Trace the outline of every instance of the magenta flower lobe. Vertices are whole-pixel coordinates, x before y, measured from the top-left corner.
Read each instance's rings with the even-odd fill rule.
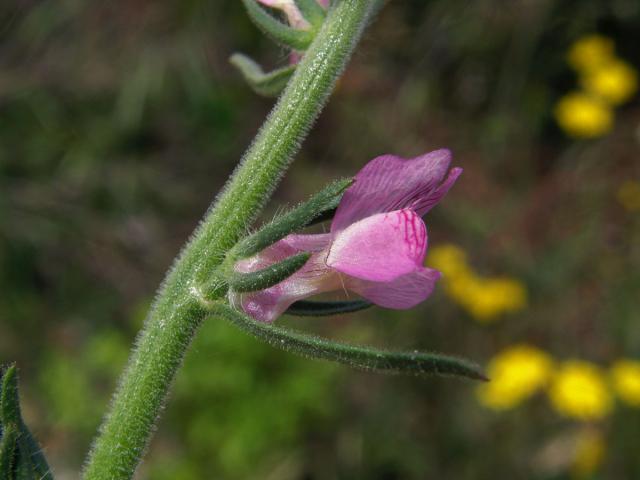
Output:
[[[421,267],[426,252],[427,240],[426,226],[422,220],[413,210],[405,209],[372,215],[356,222],[336,234],[331,243],[326,261],[328,267],[357,278],[381,282],[390,281],[404,274],[412,272]]]

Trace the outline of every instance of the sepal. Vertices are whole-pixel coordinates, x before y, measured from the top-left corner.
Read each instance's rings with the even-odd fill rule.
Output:
[[[313,31],[303,30],[293,28],[284,24],[265,11],[255,0],[242,0],[249,16],[256,26],[278,43],[284,46],[288,46],[294,50],[302,51],[307,49],[311,43],[314,37]]]
[[[243,239],[231,250],[230,257],[234,259],[247,258],[256,254],[288,235],[305,227],[326,212],[335,211],[345,190],[353,183],[353,178],[338,180],[332,183],[306,201],[267,224],[255,233]]]
[[[311,24],[314,29],[318,29],[322,24],[326,16],[326,11],[318,2],[318,0],[294,0],[301,13],[304,18]]]
[[[465,359],[432,353],[406,352],[395,352],[337,342],[256,321],[225,303],[215,302],[211,307],[210,312],[215,315],[219,315],[247,333],[275,347],[310,358],[329,360],[348,365],[357,369],[387,373],[406,374],[420,376],[435,375],[464,377],[477,380],[487,380],[479,366]]]
[[[275,285],[286,279],[302,268],[311,256],[310,253],[304,252],[287,258],[282,261],[260,270],[248,273],[232,272],[227,279],[228,284],[231,289],[237,292],[252,292],[266,289]]]
[[[12,364],[3,374],[0,389],[0,430],[2,434],[0,441],[0,480],[53,480],[53,476],[41,449],[22,420],[20,409],[16,368]]]
[[[326,316],[356,312],[373,306],[372,303],[365,300],[343,301],[330,301],[326,302],[316,301],[306,301],[302,300],[294,303],[283,313],[295,316]]]
[[[257,94],[267,97],[275,97],[279,95],[285,87],[295,70],[296,65],[291,65],[277,69],[271,72],[265,73],[260,65],[247,56],[242,54],[236,53],[229,58],[230,63],[238,69],[248,84]]]

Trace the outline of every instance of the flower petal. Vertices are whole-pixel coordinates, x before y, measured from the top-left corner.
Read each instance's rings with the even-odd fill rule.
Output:
[[[291,234],[280,240],[252,257],[240,260],[234,265],[236,271],[247,273],[262,269],[296,254],[303,252],[317,253],[325,248],[329,245],[331,238],[331,234],[311,234],[305,235]]]
[[[408,309],[420,303],[430,296],[434,289],[436,283],[441,275],[439,271],[432,269],[423,267],[418,270],[401,276],[390,282],[376,282],[358,279],[348,279],[345,281],[346,287],[379,306],[394,309]]]
[[[323,234],[290,234],[281,241],[296,250],[296,253],[305,252],[319,252],[328,246],[331,240],[332,235],[328,233]]]
[[[452,155],[448,149],[440,149],[412,159],[405,159],[392,155],[380,156],[371,161],[357,174],[353,185],[347,189],[338,208],[331,227],[332,233],[341,230],[357,221],[374,214],[407,208],[413,208],[422,217],[442,197],[455,181],[461,170],[457,169],[452,170],[445,183],[440,185],[449,167]]]
[[[327,266],[341,272],[357,278],[382,282],[389,281],[422,267],[427,245],[427,234],[424,222],[413,210],[406,209],[370,216],[357,222],[336,234],[326,259]]]
[[[298,29],[305,29],[309,27],[309,23],[303,17],[294,0],[258,0],[258,2],[275,9],[283,10],[291,26]]]
[[[262,291],[246,293],[229,292],[229,301],[236,309],[241,310],[256,320],[263,322],[271,323],[286,310],[287,306],[285,300],[281,294],[277,286]]]
[[[258,321],[271,322],[277,318],[294,302],[316,294],[342,289],[342,284],[338,273],[328,268],[324,261],[324,254],[315,253],[301,269],[283,281],[269,288],[260,291],[244,293],[229,291],[229,302],[237,308],[241,309]],[[281,243],[275,250],[282,251],[289,251],[292,247]],[[248,271],[239,269],[247,266],[237,262],[235,268],[240,271]],[[255,271],[255,263],[250,271]],[[315,237],[312,235],[307,235],[303,237]]]

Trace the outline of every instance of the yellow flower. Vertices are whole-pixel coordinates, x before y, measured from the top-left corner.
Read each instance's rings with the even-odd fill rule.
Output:
[[[626,180],[619,188],[616,195],[619,203],[627,210],[631,212],[636,211],[640,211],[640,182],[633,180]]]
[[[481,288],[481,279],[472,272],[468,271],[447,277],[444,277],[444,284],[447,294],[467,310],[471,299],[476,297],[478,289]]]
[[[622,401],[633,407],[640,407],[640,361],[626,360],[618,360],[611,368],[611,376],[613,388]]]
[[[611,105],[618,105],[628,100],[636,93],[638,85],[637,72],[627,63],[620,60],[613,60],[603,64],[603,65],[590,71],[583,76],[582,81],[583,86],[586,91],[600,98]]]
[[[506,277],[492,277],[484,278],[476,274],[468,264],[466,253],[457,246],[449,244],[433,248],[429,256],[429,265],[439,270],[444,274],[443,281],[446,293],[475,318],[482,322],[489,322],[496,319],[503,313],[517,311],[525,307],[527,302],[527,293],[525,288],[518,280]]]
[[[571,470],[574,477],[579,478],[589,478],[600,466],[604,459],[606,449],[606,445],[603,437],[601,433],[594,429],[585,429],[577,435],[574,457]]]
[[[465,252],[460,248],[452,244],[445,244],[431,248],[429,254],[429,264],[434,268],[442,272],[444,276],[444,279],[455,277],[459,275],[468,273],[467,256]]]
[[[589,71],[599,67],[603,64],[614,58],[614,44],[612,40],[601,35],[593,34],[581,38],[574,43],[571,47],[568,54],[568,60],[571,66],[580,71]]]
[[[556,120],[561,128],[570,136],[581,138],[592,138],[602,136],[612,129],[613,121],[613,114],[611,109],[603,102],[587,94],[578,92],[568,94],[561,98],[556,105],[554,113]]]
[[[572,360],[564,363],[556,374],[550,387],[549,394],[552,405],[560,414],[583,421],[603,419],[612,410],[613,402],[611,394],[608,388],[605,376],[597,366],[587,362],[576,360]]]
[[[477,320],[486,322],[494,319],[503,313],[519,311],[525,307],[527,303],[527,295],[525,287],[516,279],[504,277],[495,277],[482,280],[468,296],[465,303],[469,311]]]
[[[512,408],[531,396],[547,383],[552,372],[552,362],[551,357],[539,349],[526,345],[516,345],[506,349],[494,357],[488,365],[487,372],[490,379],[488,383],[480,385],[477,390],[478,399],[484,406],[496,410],[504,410]]]

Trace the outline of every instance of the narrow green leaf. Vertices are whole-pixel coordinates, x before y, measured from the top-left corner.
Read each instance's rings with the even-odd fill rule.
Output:
[[[41,448],[32,435],[23,423],[22,433],[19,438],[19,448],[22,459],[19,459],[19,464],[22,460],[27,467],[25,471],[33,472],[34,476],[33,478],[39,480],[53,480],[54,478],[47,461]]]
[[[17,480],[54,480],[48,464],[39,446],[22,420],[20,410],[18,386],[17,371],[15,365],[11,365],[5,372],[2,381],[2,389],[0,393],[0,423],[5,431],[15,431],[14,450],[13,458],[16,462],[11,466],[13,478]]]
[[[40,480],[40,478],[35,471],[28,455],[19,447],[17,454],[18,453],[13,473],[15,480]]]
[[[299,301],[292,304],[284,313],[296,316],[324,316],[351,313],[371,307],[373,304],[364,300],[357,300],[353,301],[336,301],[330,302],[308,301]]]
[[[243,273],[233,272],[227,279],[230,288],[237,292],[251,292],[265,289],[277,284],[289,277],[305,265],[310,257],[310,253],[305,252],[287,258],[280,262],[258,271],[249,273]]]
[[[248,84],[257,94],[267,97],[275,97],[280,94],[295,71],[296,65],[291,65],[266,73],[263,70],[258,64],[249,57],[245,55],[236,53],[230,57],[230,63],[236,67],[241,73]]]
[[[253,234],[240,241],[231,251],[229,256],[234,259],[247,258],[257,253],[288,235],[303,228],[325,212],[336,209],[345,190],[353,183],[353,178],[336,180],[308,200],[282,215]]]
[[[265,11],[255,0],[242,0],[250,18],[264,33],[268,35],[275,41],[296,50],[302,51],[307,49],[313,40],[314,36],[312,32],[307,30],[301,30],[293,28],[284,24]]]
[[[326,12],[324,8],[319,4],[317,0],[295,0],[296,4],[300,10],[303,16],[314,28],[314,29],[318,29],[322,24],[326,16]]]
[[[4,426],[10,426],[19,427],[21,424],[21,419],[18,394],[17,378],[17,374],[15,365],[11,365],[6,369],[2,378],[0,394],[0,424]]]
[[[18,433],[14,426],[7,426],[2,430],[0,440],[0,479],[7,479],[8,480],[13,479],[13,468],[15,461],[16,446]]]
[[[357,346],[332,341],[315,336],[301,333],[254,320],[226,304],[216,303],[211,313],[219,315],[249,334],[271,345],[306,357],[335,361],[358,369],[388,373],[408,374],[420,376],[430,375],[457,376],[480,380],[487,380],[478,365],[464,359],[432,353],[410,352],[397,352],[381,350],[369,347]]]

